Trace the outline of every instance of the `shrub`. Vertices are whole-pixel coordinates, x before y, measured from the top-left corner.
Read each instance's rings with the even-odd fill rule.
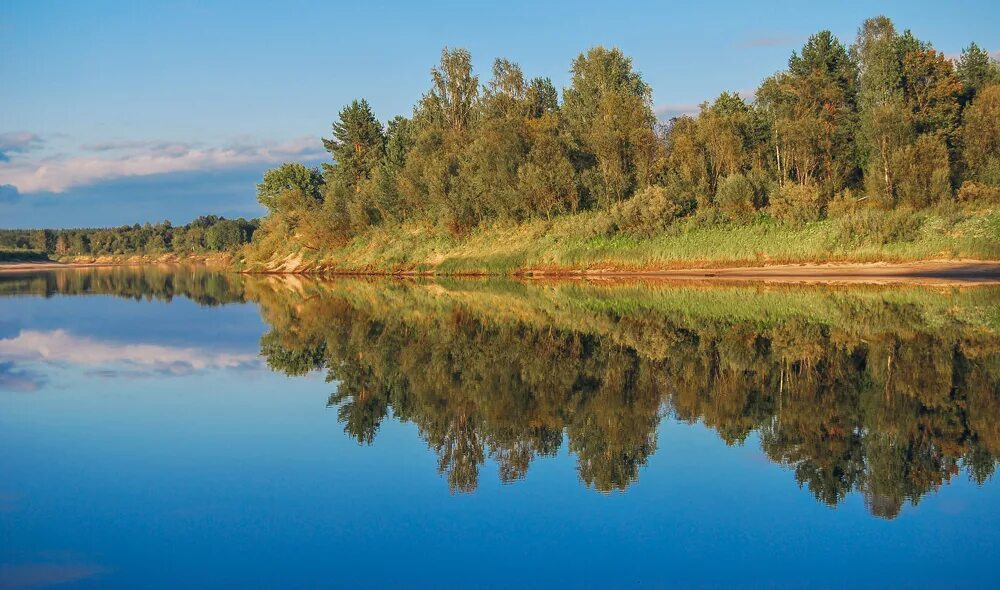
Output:
[[[826,212],[828,218],[833,218],[842,216],[870,205],[866,197],[858,198],[851,189],[845,189],[839,192],[827,203]]]
[[[794,184],[787,184],[771,194],[769,201],[768,210],[772,217],[786,223],[794,225],[801,225],[819,219],[821,204],[820,194],[817,187]]]
[[[959,189],[957,196],[958,201],[964,204],[968,204],[974,206],[993,206],[1000,205],[1000,187],[996,187],[973,181],[965,181]]]
[[[757,192],[752,182],[742,174],[737,173],[726,176],[720,180],[717,188],[715,200],[716,206],[734,220],[747,220],[754,211]]]
[[[669,188],[660,186],[649,186],[631,198],[614,206],[610,212],[613,221],[618,230],[644,235],[652,235],[664,229],[677,219],[691,213],[696,206],[693,198],[683,193],[673,193]]]
[[[897,154],[898,182],[897,190],[899,203],[917,208],[921,208],[952,199],[952,195],[950,178],[951,174],[947,147],[943,138],[933,134],[922,134],[914,143],[907,146]]]
[[[838,245],[882,245],[891,243],[912,241],[916,238],[923,220],[909,211],[889,211],[878,209],[859,209],[845,215],[839,219],[836,227],[835,238]]]

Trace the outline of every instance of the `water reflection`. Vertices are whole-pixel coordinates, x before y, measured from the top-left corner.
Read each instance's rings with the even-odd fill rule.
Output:
[[[376,444],[380,425],[389,417],[416,425],[453,491],[473,492],[487,458],[495,460],[502,481],[523,479],[535,457],[555,454],[566,444],[584,484],[602,492],[628,489],[657,448],[657,427],[665,419],[704,423],[729,445],[743,444],[755,432],[768,459],[793,469],[798,482],[821,502],[835,507],[852,491],[862,494],[871,513],[888,519],[962,473],[980,484],[993,474],[1000,451],[1000,338],[996,311],[1000,288],[855,287],[825,287],[636,283],[613,285],[487,281],[307,280],[285,277],[246,278],[203,270],[108,269],[0,277],[0,294],[108,293],[135,299],[186,296],[204,305],[253,300],[270,328],[260,341],[260,352],[272,369],[295,376],[321,369],[334,384],[330,400],[346,433],[363,444]],[[7,371],[10,381],[24,382],[23,374]]]
[[[56,295],[111,295],[127,299],[151,301],[170,301],[175,297],[184,297],[204,306],[244,302],[243,291],[243,275],[217,272],[204,267],[173,265],[144,265],[138,266],[95,267],[66,270],[0,272],[0,296],[37,296],[50,297]]]
[[[1000,448],[1000,341],[995,330],[997,289],[850,288],[640,285],[614,287],[501,283],[397,283],[350,281],[321,284],[272,281],[249,285],[272,329],[261,340],[261,350],[271,368],[295,375],[322,368],[338,386],[330,398],[348,435],[370,445],[387,415],[417,424],[453,491],[474,491],[485,458],[494,458],[504,482],[524,477],[535,456],[555,454],[565,434],[582,482],[600,491],[626,490],[657,446],[657,426],[665,416],[709,426],[729,445],[741,444],[756,431],[768,459],[794,468],[796,479],[820,501],[835,506],[854,490],[863,494],[873,515],[891,518],[964,470],[979,483],[992,475]]]

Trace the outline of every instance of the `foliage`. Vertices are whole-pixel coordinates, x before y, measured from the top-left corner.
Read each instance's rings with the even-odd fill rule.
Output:
[[[968,178],[996,187],[1000,187],[1000,84],[993,84],[981,89],[972,103],[964,112],[964,127],[962,131],[963,154]]]
[[[745,175],[737,172],[723,177],[719,181],[715,201],[719,209],[728,215],[734,220],[746,220],[753,214],[757,200],[755,187]]]
[[[775,218],[792,225],[801,225],[818,219],[820,211],[820,196],[818,188],[814,186],[791,184],[787,184],[775,191],[770,196],[767,211]]]
[[[663,231],[678,219],[689,214],[694,210],[696,203],[681,192],[671,192],[668,188],[659,186],[649,186],[634,197],[612,208],[610,214],[615,226],[618,230],[644,236],[652,236]]]
[[[868,208],[857,210],[842,217],[837,221],[837,242],[844,244],[888,244],[894,242],[903,242],[915,239],[921,224],[921,220],[905,212],[889,211]]]

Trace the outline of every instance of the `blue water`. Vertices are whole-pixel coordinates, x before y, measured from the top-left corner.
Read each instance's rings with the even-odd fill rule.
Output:
[[[832,508],[797,484],[792,470],[767,459],[755,432],[742,444],[727,446],[713,429],[665,417],[656,429],[657,448],[626,490],[603,494],[581,483],[574,456],[563,442],[556,455],[535,457],[524,479],[501,484],[494,460],[486,456],[474,493],[452,493],[437,469],[438,460],[412,422],[384,421],[373,445],[360,445],[345,433],[327,399],[338,386],[319,371],[293,377],[269,370],[259,355],[259,337],[269,329],[253,302],[202,307],[188,299],[133,301],[107,294],[57,295],[49,298],[27,295],[0,297],[0,587],[118,588],[515,587],[997,587],[996,555],[1000,554],[1000,489],[995,476],[981,486],[961,472],[892,519],[875,518],[856,491]]]

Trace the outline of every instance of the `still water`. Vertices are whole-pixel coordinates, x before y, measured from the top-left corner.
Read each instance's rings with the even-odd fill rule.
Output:
[[[996,587],[1000,534],[1000,485],[994,472],[1000,452],[1000,286],[815,286],[479,281],[334,280],[235,276],[181,268],[116,268],[0,275],[0,588],[357,587]]]

